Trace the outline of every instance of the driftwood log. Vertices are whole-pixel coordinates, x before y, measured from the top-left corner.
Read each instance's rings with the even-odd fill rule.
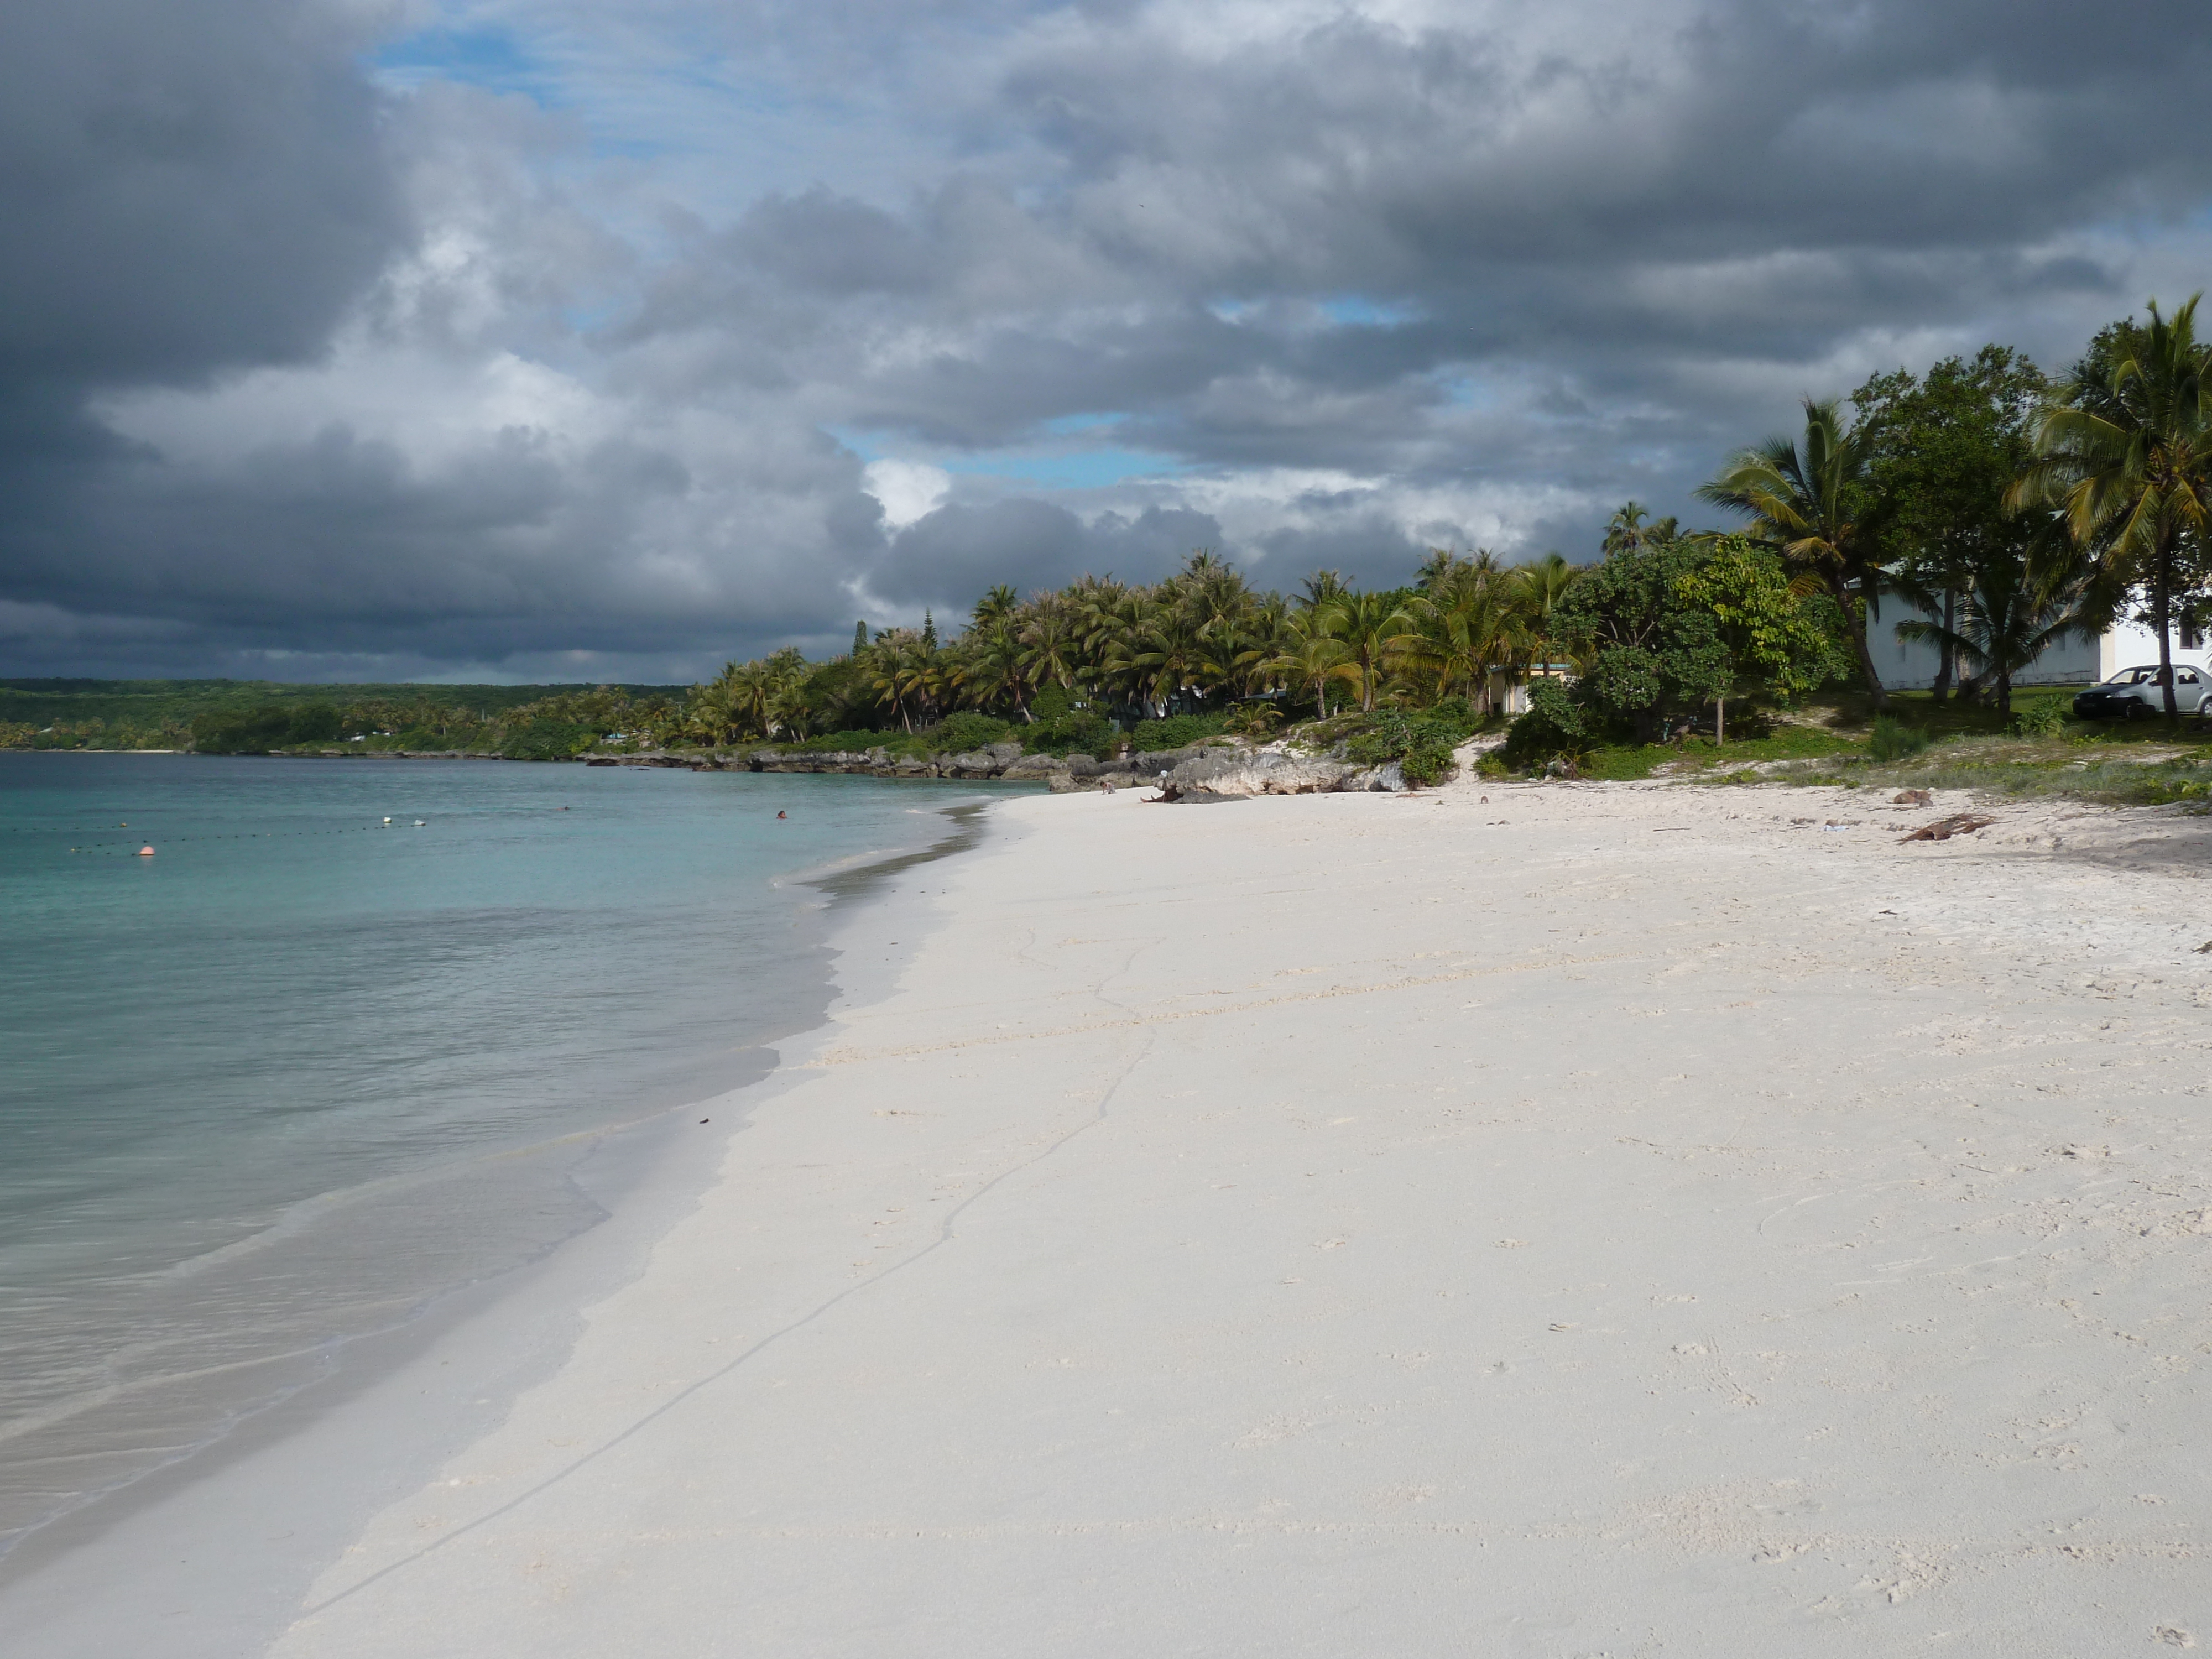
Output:
[[[1948,840],[1957,835],[1970,834],[1995,822],[1991,817],[1968,813],[1957,813],[1936,821],[1911,832],[1902,838],[1903,842]]]

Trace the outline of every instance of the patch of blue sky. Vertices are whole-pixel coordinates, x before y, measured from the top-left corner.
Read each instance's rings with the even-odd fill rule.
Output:
[[[1001,478],[1043,488],[1067,489],[1101,489],[1133,479],[1170,476],[1188,470],[1182,463],[1156,453],[1111,447],[1058,453],[1030,453],[996,452],[936,460],[946,471],[969,477]]]
[[[882,442],[855,428],[836,425],[824,425],[821,429],[848,450],[866,461],[884,459],[887,450]]]
[[[1358,294],[1348,294],[1299,299],[1288,297],[1264,300],[1217,298],[1208,302],[1208,308],[1218,319],[1235,326],[1273,325],[1276,328],[1296,333],[1327,326],[1369,329],[1400,327],[1422,319],[1425,313],[1415,305]]]
[[[1436,382],[1443,394],[1445,404],[1451,408],[1485,410],[1503,408],[1507,401],[1504,394],[1494,381],[1475,376],[1459,374],[1442,377]]]
[[[1322,313],[1340,326],[1370,328],[1395,328],[1419,320],[1423,314],[1418,307],[1401,302],[1380,301],[1361,295],[1344,295],[1322,300],[1317,303]]]
[[[625,320],[634,313],[634,302],[628,298],[617,299],[607,298],[568,307],[561,313],[562,320],[574,333],[587,335]]]
[[[491,23],[428,28],[389,42],[368,55],[369,64],[378,78],[398,88],[410,90],[434,81],[447,81],[502,93],[520,93],[550,107],[561,102],[557,76],[509,29]]]

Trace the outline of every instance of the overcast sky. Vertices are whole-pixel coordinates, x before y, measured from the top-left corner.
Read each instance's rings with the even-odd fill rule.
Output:
[[[1695,518],[1687,494],[1732,449],[1790,424],[1796,400],[1999,338],[2061,367],[2101,322],[2206,283],[2212,41],[2200,4],[2030,0],[1502,0],[1027,5],[1014,0],[72,0],[0,15],[0,673],[681,681],[786,640],[827,651],[871,623],[960,612],[988,582],[1054,586],[1087,569],[1145,580],[1208,545],[1280,586],[1324,564],[1372,583],[1403,578],[1429,545],[1591,557],[1601,522],[1626,497]]]

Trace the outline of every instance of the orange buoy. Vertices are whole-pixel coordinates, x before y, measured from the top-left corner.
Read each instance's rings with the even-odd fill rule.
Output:
[[[137,856],[144,857],[155,856],[155,849],[150,844],[141,847]]]

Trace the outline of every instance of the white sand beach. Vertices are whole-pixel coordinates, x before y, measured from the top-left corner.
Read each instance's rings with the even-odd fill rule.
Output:
[[[2212,1643],[2212,1462],[2203,1455],[2212,1301],[2212,914],[2203,880],[2212,820],[2069,805],[2003,807],[1978,836],[1900,845],[1933,811],[1835,791],[1467,783],[1434,792],[1154,807],[1131,793],[1009,801],[983,850],[926,869],[929,896],[859,914],[844,941],[855,984],[899,945],[897,982],[786,1054],[703,1201],[653,1248],[643,1273],[589,1308],[567,1361],[324,1571],[276,1652],[289,1659],[525,1656],[1541,1655],[2108,1654]]]

